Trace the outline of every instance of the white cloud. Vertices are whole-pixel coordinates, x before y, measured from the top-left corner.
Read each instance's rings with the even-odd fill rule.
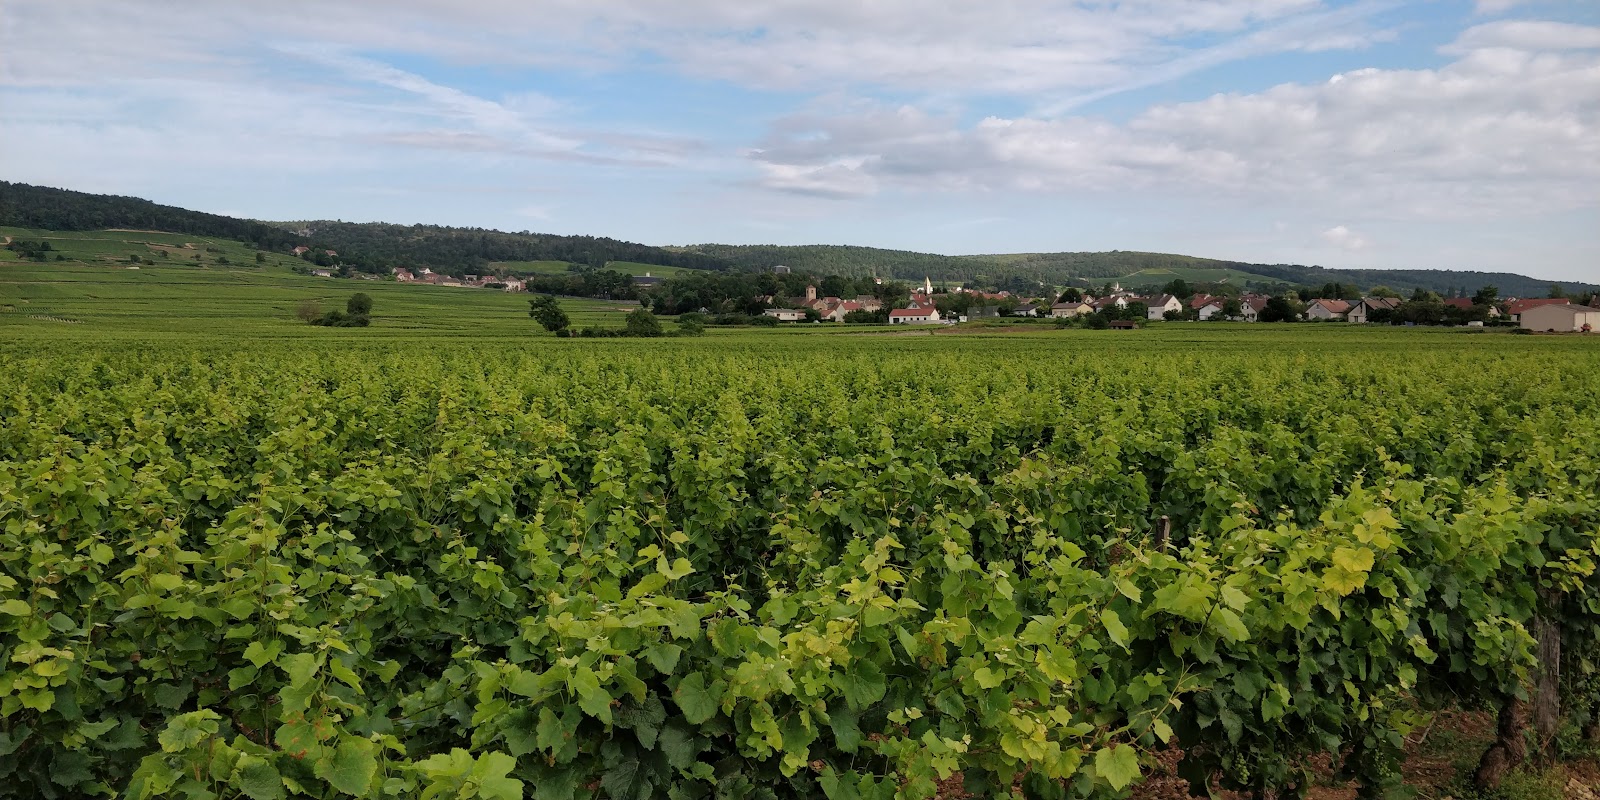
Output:
[[[1349,251],[1357,251],[1365,249],[1368,244],[1366,238],[1352,231],[1344,225],[1338,225],[1321,232],[1321,238],[1330,245]]]
[[[1181,73],[1233,55],[1357,46],[1371,39],[1359,20],[1393,5],[1392,0],[1364,0],[1331,10],[1320,0],[1140,0],[1110,4],[1091,0],[1013,0],[943,5],[934,14],[923,0],[794,0],[752,3],[747,0],[547,0],[533,4],[517,0],[389,0],[380,11],[365,3],[330,3],[311,0],[245,0],[208,6],[204,14],[166,0],[121,0],[113,7],[87,0],[9,0],[13,34],[0,33],[13,56],[13,81],[86,82],[162,70],[187,61],[247,70],[249,56],[264,42],[287,42],[306,47],[335,42],[348,52],[401,52],[482,64],[566,66],[603,71],[664,62],[690,74],[754,87],[812,90],[858,85],[928,92],[994,92],[1089,91],[1140,79],[1154,71]],[[1178,57],[1191,37],[1222,38],[1201,60]],[[73,30],[73,49],[24,35],[23,31]]]
[[[1448,53],[1463,53],[1490,48],[1507,48],[1525,51],[1552,51],[1600,48],[1600,27],[1548,21],[1517,20],[1488,23],[1468,29],[1453,43],[1443,50]]]
[[[1313,203],[1359,213],[1415,218],[1475,217],[1531,214],[1600,205],[1600,53],[1539,51],[1502,46],[1476,47],[1464,36],[1457,61],[1436,70],[1356,70],[1319,84],[1284,84],[1256,94],[1221,94],[1196,102],[1152,107],[1121,126],[1090,118],[990,118],[967,128],[909,107],[800,114],[778,123],[755,157],[769,173],[779,164],[790,174],[850,157],[857,165],[852,181],[864,190],[953,188],[1123,192],[1152,187],[1280,202]],[[1582,30],[1559,40],[1582,39]]]

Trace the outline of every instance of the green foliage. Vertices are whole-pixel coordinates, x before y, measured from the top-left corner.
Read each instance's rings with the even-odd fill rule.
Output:
[[[346,305],[346,313],[350,316],[366,316],[370,315],[373,305],[372,297],[364,293],[356,293],[349,298]]]
[[[562,310],[556,298],[548,294],[539,294],[529,299],[530,310],[529,315],[548,331],[553,332],[563,331],[569,326],[570,322],[568,315]]]
[[[1030,337],[913,337],[835,336],[751,334],[532,348],[490,341],[228,343],[6,342],[0,381],[0,797],[812,797],[926,798],[958,770],[981,797],[1021,784],[1029,795],[1115,798],[1141,779],[1167,744],[1186,750],[1185,774],[1238,789],[1292,793],[1313,755],[1329,754],[1376,793],[1392,781],[1408,704],[1489,700],[1527,680],[1539,589],[1557,592],[1571,653],[1595,647],[1600,476],[1582,432],[1600,422],[1600,357],[1579,337],[1524,339],[1360,330],[1286,342],[1221,337],[1197,356],[1193,325],[1167,344],[1043,328]],[[1568,708],[1595,709],[1596,683],[1580,664],[1567,674]],[[1170,543],[1151,538],[1160,516],[1172,520]]]
[[[625,323],[625,329],[626,335],[634,337],[658,337],[663,335],[663,331],[657,318],[649,310],[641,308],[629,313]]]

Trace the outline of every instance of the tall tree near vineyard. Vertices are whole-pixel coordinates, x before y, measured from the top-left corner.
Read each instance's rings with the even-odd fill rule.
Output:
[[[530,315],[548,331],[553,332],[563,330],[569,326],[570,321],[554,296],[547,294],[540,294],[530,299]]]

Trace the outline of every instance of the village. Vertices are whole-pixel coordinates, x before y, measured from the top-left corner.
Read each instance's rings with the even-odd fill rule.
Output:
[[[1235,297],[1198,293],[1185,298],[1169,293],[1142,296],[1113,283],[1105,295],[1097,297],[1069,287],[1053,304],[1047,300],[960,288],[938,293],[926,277],[922,287],[913,291],[906,305],[889,310],[887,322],[896,325],[952,325],[987,318],[1009,317],[1045,317],[1067,321],[1098,315],[1109,317],[1107,328],[1136,329],[1140,321],[1339,322],[1358,324],[1417,324],[1398,316],[1409,302],[1402,298],[1373,296],[1354,301],[1318,297],[1302,303],[1296,297],[1246,293]],[[1410,302],[1439,306],[1439,317],[1435,324],[1447,324],[1455,317],[1466,327],[1483,327],[1487,321],[1515,325],[1529,330],[1590,332],[1600,327],[1600,310],[1565,298],[1460,298],[1419,298]],[[878,311],[883,305],[871,295],[848,299],[816,296],[816,286],[808,286],[806,296],[762,313],[783,322],[842,321],[853,311]],[[963,313],[940,312],[940,296],[965,295]],[[769,304],[780,300],[769,296],[760,299]]]
[[[1051,319],[1061,326],[1097,321],[1112,329],[1133,329],[1152,321],[1312,322],[1361,324],[1513,326],[1536,332],[1591,332],[1600,329],[1600,297],[1498,298],[1490,288],[1473,297],[1441,297],[1420,291],[1407,300],[1390,292],[1353,299],[1315,297],[1305,300],[1293,291],[1278,294],[1142,293],[1126,290],[1116,282],[1105,285],[1098,295],[1070,286],[1054,297],[1027,297],[1007,291],[991,292],[966,287],[938,288],[927,277],[901,303],[888,304],[881,295],[859,294],[851,297],[821,296],[815,283],[806,285],[804,296],[761,295],[750,299],[760,307],[759,315],[780,323],[832,322],[885,323],[892,325],[951,325],[998,318]],[[524,278],[491,274],[451,275],[425,268],[390,270],[396,282],[516,292],[532,291]],[[662,278],[648,275],[631,277],[632,286],[643,294],[661,284]],[[311,275],[334,277],[330,269],[313,269]],[[776,267],[773,272],[788,275],[788,267]]]

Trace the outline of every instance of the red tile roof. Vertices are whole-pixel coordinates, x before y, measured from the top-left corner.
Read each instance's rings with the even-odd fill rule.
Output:
[[[1512,301],[1507,306],[1508,314],[1517,315],[1528,309],[1541,306],[1568,304],[1570,300],[1563,298],[1535,298]]]

